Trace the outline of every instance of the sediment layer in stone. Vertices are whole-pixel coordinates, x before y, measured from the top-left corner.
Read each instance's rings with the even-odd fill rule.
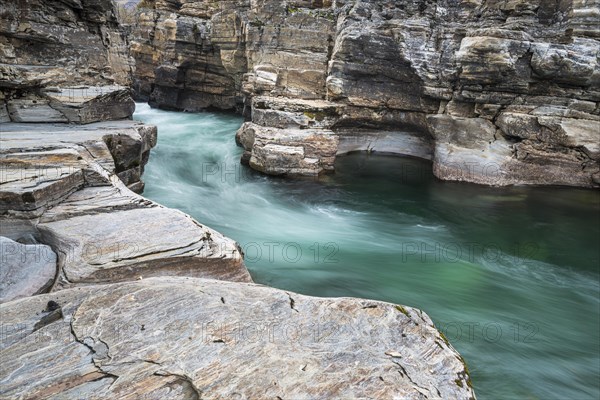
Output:
[[[243,263],[239,247],[235,242],[200,224],[181,212],[163,207],[136,194],[131,189],[140,191],[143,187],[141,177],[151,149],[156,143],[156,128],[132,121],[113,121],[82,125],[56,124],[3,124],[0,155],[1,183],[0,235],[16,240],[28,237],[51,247],[58,256],[58,279],[52,284],[52,290],[78,285],[134,280],[143,277],[171,275],[203,277],[241,281],[252,281]]]

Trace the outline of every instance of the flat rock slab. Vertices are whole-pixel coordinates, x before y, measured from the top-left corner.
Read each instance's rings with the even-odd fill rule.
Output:
[[[11,121],[19,123],[65,122],[83,124],[101,121],[126,119],[132,116],[135,109],[135,104],[132,99],[128,88],[117,85],[110,86],[93,86],[50,88],[45,89],[42,95],[8,100],[7,105],[8,114]]]
[[[0,382],[0,396],[7,399],[28,398],[61,399],[65,398],[224,399],[278,398],[287,399],[371,398],[384,399],[475,399],[463,358],[440,336],[427,315],[416,309],[375,301],[346,298],[329,299],[308,297],[258,285],[189,278],[151,278],[136,282],[77,288],[15,301],[0,305],[4,333],[0,340]],[[46,307],[50,300],[62,306],[52,311]]]
[[[27,124],[9,123],[1,125],[0,152],[0,181],[1,186],[0,195],[5,201],[0,210],[33,211],[43,212],[44,208],[55,204],[78,188],[93,185],[108,185],[105,174],[116,173],[125,178],[124,183],[133,189],[143,184],[140,179],[143,166],[147,162],[150,149],[156,144],[157,128],[134,121],[113,121],[96,123],[83,126],[68,124]]]
[[[124,120],[120,121],[106,121],[83,125],[52,123],[32,123],[28,124],[18,123],[5,123],[0,127],[2,148],[3,154],[11,150],[18,151],[30,151],[44,149],[63,149],[71,146],[103,141],[105,137],[123,135],[130,136],[144,142],[145,150],[148,150],[156,144],[156,128],[136,121]]]
[[[106,282],[116,282],[160,275],[204,277],[246,282],[250,282],[251,278],[243,264],[242,256],[237,243],[215,231],[203,226],[182,212],[160,206],[124,188],[106,186],[85,188],[75,193],[59,205],[45,213],[37,226],[42,241],[60,250],[60,260],[61,274],[55,288],[60,288],[78,284]]]
[[[57,257],[50,247],[45,245],[25,245],[4,237],[0,237],[0,259],[1,263],[0,272],[0,303],[9,301],[23,297],[31,296],[50,288],[55,279],[57,267]]]

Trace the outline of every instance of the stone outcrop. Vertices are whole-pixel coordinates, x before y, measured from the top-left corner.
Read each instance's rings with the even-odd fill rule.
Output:
[[[135,108],[130,91],[132,62],[128,54],[127,37],[117,22],[115,6],[110,0],[84,0],[53,2],[28,0],[19,2],[1,2],[0,51],[3,55],[0,67],[0,233],[4,240],[26,241],[37,249],[49,247],[54,257],[52,273],[45,270],[35,279],[32,271],[16,271],[24,262],[30,268],[47,268],[25,260],[11,262],[2,287],[4,299],[74,286],[133,280],[143,277],[173,275],[216,278],[248,282],[251,278],[243,263],[241,251],[236,243],[178,211],[165,208],[138,195],[144,187],[141,177],[157,138],[156,128],[130,120]]]
[[[0,394],[4,398],[79,398],[94,399],[117,398],[175,399],[267,398],[320,399],[338,398],[475,399],[466,365],[460,356],[437,331],[427,315],[415,309],[370,300],[313,298],[257,285],[188,278],[153,278],[140,281],[67,290],[1,304],[3,334],[0,343],[0,379],[3,383]]]
[[[394,2],[389,0],[283,1],[146,1],[131,49],[138,68],[135,77],[138,95],[158,107],[193,110],[209,107],[239,109],[250,121],[237,136],[247,137],[244,160],[254,168],[270,174],[319,174],[333,169],[331,145],[337,145],[337,155],[356,150],[381,151],[431,159],[438,178],[496,185],[539,184],[600,187],[600,161],[597,145],[600,141],[600,30],[598,26],[599,0],[533,1],[451,0]],[[298,129],[313,130],[300,136]],[[258,133],[259,140],[249,140]]]
[[[2,263],[2,268],[0,268],[0,303],[24,297],[32,296],[36,294],[42,293],[50,287],[54,281],[57,268],[57,256],[49,246],[36,244],[22,244],[0,236],[0,259]]]
[[[1,176],[0,235],[16,239],[33,236],[40,242],[50,246],[58,255],[59,276],[53,286],[54,290],[74,285],[137,279],[141,276],[180,275],[251,281],[238,246],[235,242],[204,226],[178,211],[165,208],[134,193],[130,189],[141,191],[143,184],[140,179],[151,148],[156,144],[156,128],[128,120],[79,125],[55,124],[3,124],[0,155]]]
[[[132,42],[131,51],[136,59],[135,87],[139,99],[148,100],[151,105],[169,109],[196,110],[211,107],[226,109],[234,108],[239,100],[236,95],[247,67],[241,41],[243,24],[234,10],[245,7],[244,2],[230,1],[198,2],[203,4],[190,4],[188,9],[185,4],[166,2],[160,4],[164,9],[155,12],[150,10],[139,15],[134,35],[139,39]],[[183,6],[184,14],[175,13],[179,6]],[[231,13],[218,13],[223,9],[231,10]],[[212,40],[219,41],[218,47]]]
[[[18,122],[65,122],[86,123],[111,119],[128,118],[133,111],[134,106],[126,87],[130,86],[133,63],[129,56],[126,34],[119,28],[113,3],[109,0],[82,0],[49,2],[37,0],[11,1],[3,0],[0,5],[0,120]]]

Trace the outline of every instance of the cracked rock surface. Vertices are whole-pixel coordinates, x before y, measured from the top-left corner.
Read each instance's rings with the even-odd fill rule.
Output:
[[[5,331],[0,344],[0,395],[4,398],[131,398],[161,399],[276,398],[288,399],[342,398],[465,399],[474,398],[465,364],[459,355],[440,335],[427,315],[418,310],[381,302],[347,298],[329,299],[308,297],[258,285],[191,278],[152,278],[141,281],[70,289],[2,304],[0,310]],[[47,305],[49,301],[57,303],[51,312]]]

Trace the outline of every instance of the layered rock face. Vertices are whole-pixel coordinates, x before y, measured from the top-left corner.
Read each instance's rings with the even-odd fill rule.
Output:
[[[133,41],[131,47],[131,52],[136,60],[135,86],[138,98],[148,100],[151,105],[167,109],[190,110],[197,110],[209,107],[224,109],[232,109],[240,102],[239,93],[242,77],[247,68],[244,47],[242,40],[244,27],[237,11],[249,8],[247,2],[230,1],[208,2],[190,2],[186,4],[164,1],[157,4],[158,10],[147,10],[139,15]]]
[[[118,26],[113,3],[109,0],[82,0],[49,2],[36,0],[15,1],[1,0],[0,5],[0,97],[0,122],[65,122],[86,123],[111,119],[129,118],[134,108],[126,86],[130,86],[133,63],[128,54],[127,38]]]
[[[600,13],[599,0],[529,1],[466,0],[410,1],[227,1],[147,1],[132,49],[138,68],[135,77],[140,95],[159,107],[194,110],[207,107],[237,108],[251,119],[238,134],[238,141],[246,147],[244,159],[254,168],[270,174],[297,174],[314,175],[334,169],[335,155],[357,150],[380,151],[432,159],[438,178],[497,185],[536,184],[600,187],[600,69],[599,65],[600,29],[597,24]]]
[[[251,281],[236,243],[178,211],[165,208],[136,194],[143,190],[142,173],[157,139],[157,129],[131,120],[135,105],[130,94],[132,64],[125,35],[117,23],[115,5],[109,0],[50,2],[32,0],[19,2],[1,2],[0,51],[3,55],[0,67],[0,230],[3,265],[2,301],[78,285],[124,281],[153,276],[176,275]],[[25,247],[10,240],[15,240],[31,245]]]
[[[355,299],[317,299],[253,285],[238,244],[178,211],[168,209],[138,195],[143,189],[141,175],[158,138],[156,128],[130,120],[134,107],[129,91],[129,63],[124,36],[116,24],[114,5],[108,0],[76,0],[49,2],[33,0],[2,5],[0,32],[1,69],[0,146],[0,324],[0,398],[33,398],[136,398],[159,399],[244,398],[475,398],[464,361],[420,310],[378,302]],[[196,62],[170,60],[152,73],[157,82],[150,95],[156,105],[175,108],[230,107],[243,103],[238,91],[244,84],[252,94],[274,70],[257,68],[256,74],[246,74],[246,53],[239,51],[243,20],[235,13],[239,4],[234,1],[189,5],[190,17],[152,13],[152,42],[168,49],[171,43],[177,44],[169,57],[188,51],[186,57],[204,56],[198,69]],[[293,137],[284,129],[260,125],[262,132],[247,138],[264,151],[253,155],[256,168],[273,169],[272,150],[290,154],[290,162],[280,163],[280,173],[286,173],[293,162],[304,162],[297,172],[318,168],[326,155],[332,164],[338,147],[338,135],[322,124],[311,130],[296,128]],[[290,96],[309,96],[311,89],[302,80],[322,73],[325,56],[316,64],[299,64],[296,74],[288,74]],[[220,39],[219,46],[197,44],[207,32]],[[188,77],[203,77],[211,85],[190,86]],[[278,56],[278,45],[274,41],[268,57]],[[248,49],[260,61],[263,49]],[[174,2],[165,2],[161,7],[180,7]],[[198,17],[207,23],[203,28],[195,23]],[[148,85],[138,79],[140,93]],[[176,43],[183,34],[185,45]],[[322,40],[315,30],[314,40]]]
[[[71,286],[102,282],[114,282],[163,275],[177,275],[251,281],[238,246],[234,241],[200,224],[181,212],[165,208],[138,195],[129,189],[142,190],[140,178],[151,148],[156,144],[156,128],[128,120],[99,122],[87,125],[6,123],[1,125],[2,134],[0,158],[2,188],[0,192],[0,235],[16,240],[26,237],[33,237],[40,242],[51,246],[58,255],[58,274],[52,290]]]
[[[3,361],[0,367],[0,395],[4,398],[97,399],[118,398],[171,399],[275,398],[292,399],[368,398],[387,399],[475,399],[464,361],[434,327],[429,317],[418,310],[370,300],[313,298],[256,285],[189,278],[153,278],[139,282],[79,288],[20,300],[0,305],[3,327],[0,354]]]

